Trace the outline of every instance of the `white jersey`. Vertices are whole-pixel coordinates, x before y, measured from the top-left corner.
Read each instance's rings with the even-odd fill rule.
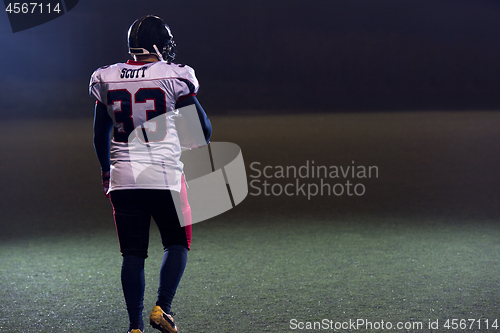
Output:
[[[135,189],[164,189],[180,191],[183,165],[180,161],[181,148],[175,122],[178,112],[174,112],[177,101],[184,96],[197,93],[199,86],[193,69],[188,66],[162,62],[146,63],[134,61],[101,67],[93,73],[89,89],[90,93],[99,102],[105,105],[114,125],[114,131],[111,143],[111,173],[110,190]]]

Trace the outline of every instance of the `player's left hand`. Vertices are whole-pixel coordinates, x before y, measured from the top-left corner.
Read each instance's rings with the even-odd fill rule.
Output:
[[[101,171],[102,181],[102,189],[105,196],[109,199],[110,195],[108,193],[110,178],[110,173],[109,171],[103,172],[105,171]]]

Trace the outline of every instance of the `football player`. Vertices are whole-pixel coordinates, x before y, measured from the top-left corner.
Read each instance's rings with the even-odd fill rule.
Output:
[[[207,144],[211,135],[211,123],[196,97],[199,86],[194,70],[189,66],[172,63],[177,51],[170,28],[158,17],[149,15],[136,20],[128,30],[128,48],[134,60],[99,68],[92,75],[88,92],[96,99],[94,121],[94,146],[101,168],[103,192],[111,200],[120,249],[123,259],[121,271],[122,286],[129,318],[129,333],[141,333],[145,330],[142,316],[145,285],[144,272],[144,262],[147,257],[150,222],[152,216],[160,231],[164,252],[160,273],[157,302],[150,315],[150,325],[162,332],[178,332],[177,327],[171,315],[171,303],[185,268],[191,241],[190,213],[183,173],[183,165],[180,160],[181,148],[174,118],[179,114],[171,111],[190,105],[195,105]],[[143,163],[142,170],[149,169],[147,177],[137,177],[137,164]],[[173,199],[181,202],[182,214],[177,214]]]

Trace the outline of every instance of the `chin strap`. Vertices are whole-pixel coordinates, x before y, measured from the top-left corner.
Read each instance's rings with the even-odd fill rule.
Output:
[[[156,54],[158,57],[160,61],[164,61],[164,60],[161,53],[159,51],[156,45],[154,44],[153,43],[153,47],[155,50]]]

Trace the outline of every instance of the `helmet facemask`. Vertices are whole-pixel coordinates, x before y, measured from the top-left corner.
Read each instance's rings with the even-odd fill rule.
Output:
[[[167,61],[168,62],[172,62],[175,58],[177,51],[176,44],[174,40],[172,39],[171,38],[165,46],[164,46],[162,54],[163,60]]]

